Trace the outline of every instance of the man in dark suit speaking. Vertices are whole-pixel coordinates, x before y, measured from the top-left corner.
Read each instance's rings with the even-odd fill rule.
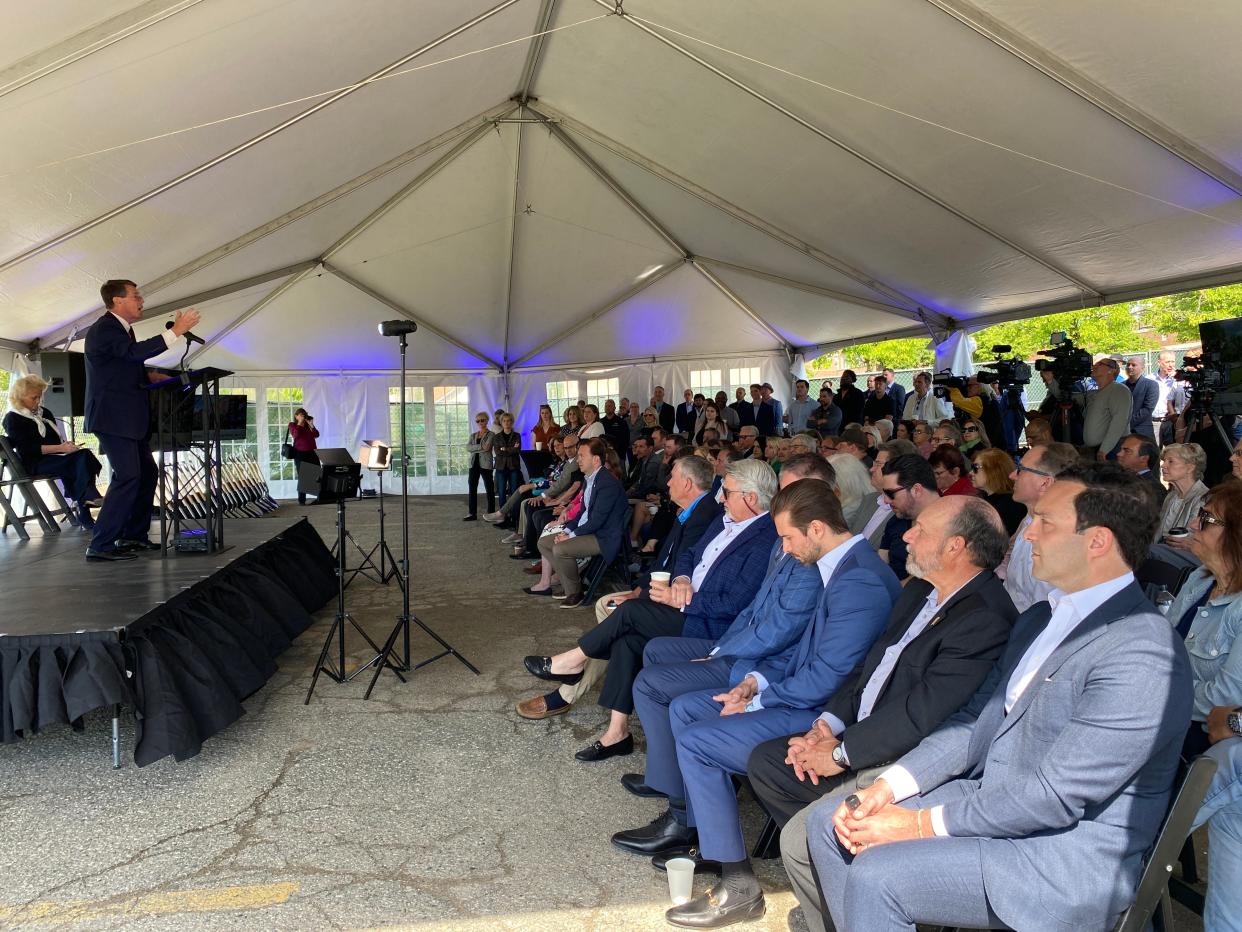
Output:
[[[112,476],[86,557],[88,561],[114,561],[134,559],[133,551],[159,549],[147,538],[159,472],[149,450],[149,398],[142,386],[155,379],[149,377],[144,362],[177,344],[201,319],[193,308],[178,313],[172,327],[147,340],[137,341],[131,326],[141,318],[144,300],[134,281],[109,279],[99,290],[107,312],[91,326],[85,338],[86,392],[85,429],[98,437],[101,450],[108,458]]]

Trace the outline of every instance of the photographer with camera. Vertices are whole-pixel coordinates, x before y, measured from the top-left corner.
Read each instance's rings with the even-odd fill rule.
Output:
[[[989,387],[982,382],[978,376],[960,377],[943,374],[937,374],[934,380],[936,386],[946,391],[948,400],[953,405],[955,418],[961,425],[971,418],[980,421],[989,437],[1004,437],[1004,430],[1000,406]]]
[[[1058,440],[1065,440],[1066,425],[1072,430],[1075,426],[1074,410],[1065,410],[1065,404],[1071,403],[1081,408],[1082,426],[1081,443],[1084,453],[1103,462],[1117,447],[1123,437],[1130,433],[1130,417],[1133,400],[1130,390],[1123,382],[1119,382],[1120,366],[1115,359],[1104,357],[1090,365],[1089,374],[1094,380],[1096,388],[1089,391],[1084,382],[1088,372],[1084,371],[1090,358],[1086,351],[1075,347],[1064,335],[1053,333],[1053,348],[1040,354],[1052,358],[1037,361],[1035,367],[1045,379],[1050,399],[1041,408],[1047,407]],[[1073,386],[1067,390],[1065,384]]]

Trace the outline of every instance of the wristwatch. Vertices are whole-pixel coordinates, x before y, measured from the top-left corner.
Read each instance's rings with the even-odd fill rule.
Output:
[[[849,770],[849,764],[846,758],[843,743],[838,743],[833,749],[831,753],[831,757],[834,764],[845,770]],[[1236,722],[1236,713],[1230,718]]]
[[[1242,735],[1242,710],[1235,710],[1227,715],[1226,720],[1227,727],[1236,735]]]

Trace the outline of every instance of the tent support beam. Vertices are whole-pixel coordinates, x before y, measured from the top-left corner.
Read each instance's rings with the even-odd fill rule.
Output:
[[[783,348],[788,356],[790,349],[789,344],[785,337],[765,320],[746,302],[730,288],[711,271],[695,259],[689,260],[694,268],[710,283],[735,305],[774,338],[777,342],[778,347]]]
[[[190,354],[187,360],[187,365],[193,362],[257,314],[261,310],[309,276],[319,267],[315,262],[308,268],[294,275],[248,309],[240,314],[221,330]]]
[[[496,369],[503,372],[505,367],[480,351],[455,338],[412,311],[354,278],[345,272],[325,262],[322,269],[365,295],[382,304],[446,342],[479,359]]]
[[[1126,102],[1061,59],[967,0],[926,0],[948,15],[1063,86],[1076,95],[1167,151],[1172,155],[1238,194],[1242,194],[1242,175],[1163,123]]]
[[[400,68],[522,0],[502,0],[498,4],[354,84],[344,88],[308,108],[238,145],[105,213],[33,246],[0,263],[0,273],[7,270],[68,241],[166,192],[263,142]]]
[[[793,279],[778,274],[723,260],[704,256],[697,256],[696,261],[715,267],[734,270],[757,278],[805,292],[875,310],[908,319],[920,319],[904,308],[865,298],[856,295]]]
[[[26,354],[34,351],[36,347],[32,344],[23,343],[18,341],[2,338],[0,338],[0,349]]]
[[[612,11],[635,27],[757,100],[858,160],[988,236],[1043,267],[1093,297],[1100,296],[1098,290],[1077,276],[967,214],[922,186],[892,169],[819,126],[793,112],[762,92],[697,55],[682,45],[624,12],[616,3],[608,0],[594,0],[597,4]]]
[[[55,45],[32,54],[0,71],[0,98],[10,94],[58,71],[137,34],[199,4],[204,0],[149,0],[103,22],[98,23]]]
[[[533,41],[528,53],[518,84],[517,99],[524,104],[530,99],[530,93],[542,62],[542,56],[548,37],[545,33],[550,27],[555,15],[557,0],[541,0],[541,5],[536,22],[535,32],[540,33]]]
[[[521,180],[521,161],[524,125],[518,124],[516,133],[514,167],[511,202],[511,216],[507,239],[507,259],[504,313],[504,326],[502,359],[508,364],[511,332],[511,318],[516,262],[516,252],[519,216],[519,191]]]
[[[231,295],[262,284],[311,270],[319,264],[317,259],[309,259],[298,263],[204,291],[192,294],[178,300],[144,308],[144,317],[148,319],[189,307],[198,303],[206,302]]]
[[[825,353],[859,344],[901,339],[928,338],[934,341],[935,337],[929,328],[919,326],[899,329],[878,334],[826,342],[799,348],[795,351],[802,353],[807,359],[814,358]]]
[[[677,259],[662,266],[642,280],[574,324],[540,344],[515,361],[509,363],[509,368],[513,369],[528,361],[547,349],[561,342],[637,295],[685,264],[686,259]]]
[[[143,285],[144,292],[152,295],[199,271],[235,253],[371,183],[460,137],[478,132],[480,136],[501,115],[513,112],[513,104],[505,102],[427,141],[351,180],[250,231]],[[97,306],[89,312],[39,338],[44,345],[53,345],[65,339],[75,328],[79,330],[94,320],[103,310]]]
[[[760,218],[686,179],[658,163],[541,102],[539,107],[565,128],[620,157],[802,255],[857,282],[894,305],[905,308],[910,319],[919,320],[921,315],[939,323],[947,321],[947,317],[924,307],[912,297]]]

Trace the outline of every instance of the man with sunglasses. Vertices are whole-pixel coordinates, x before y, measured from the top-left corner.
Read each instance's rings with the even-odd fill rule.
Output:
[[[1034,577],[1031,546],[1025,535],[1037,505],[1058,474],[1077,463],[1079,459],[1078,451],[1069,443],[1051,442],[1031,449],[1022,458],[1009,477],[1014,483],[1012,495],[1015,502],[1025,505],[1028,515],[1020,524],[1012,538],[1007,559],[998,575],[1004,575],[1005,588],[1018,611],[1023,612],[1035,603],[1046,600],[1052,589],[1052,584]]]
[[[878,550],[880,558],[886,562],[900,581],[909,576],[906,565],[908,549],[904,537],[916,518],[931,504],[940,499],[932,466],[921,455],[907,454],[890,459],[882,468],[881,492],[888,501],[893,513],[884,530]]]

